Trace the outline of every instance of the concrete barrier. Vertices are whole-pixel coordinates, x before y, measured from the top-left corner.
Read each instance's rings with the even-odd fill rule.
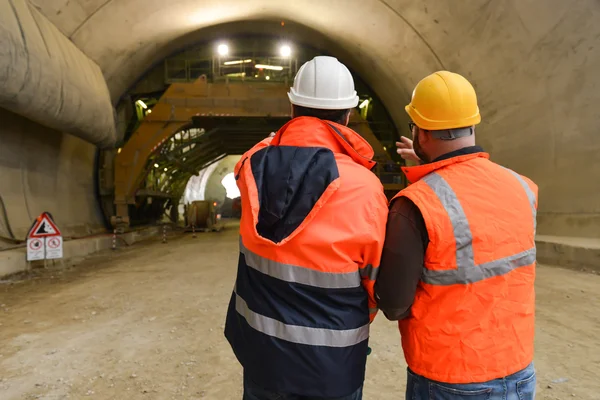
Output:
[[[600,273],[600,239],[576,237],[566,237],[538,235],[536,239],[537,253],[537,259],[539,263],[590,272]]]
[[[103,250],[108,250],[112,248],[112,234],[106,234],[87,238],[72,240],[67,240],[64,242],[63,251],[64,256],[62,260],[67,263],[72,264],[79,262],[88,256]],[[0,252],[0,278],[9,275],[28,270],[28,264],[26,260],[26,247],[16,249],[3,251]],[[160,237],[162,234],[162,227],[156,226],[125,233],[118,235],[117,247],[123,247],[153,237]],[[45,265],[43,261],[37,261],[32,263],[33,267]]]
[[[550,265],[596,273],[600,274],[600,239],[538,235],[536,239],[537,251],[537,259],[540,264]],[[92,254],[112,248],[112,233],[88,238],[64,241],[64,261],[73,264]],[[26,251],[24,247],[19,249],[0,251],[0,277],[9,275],[27,270]],[[157,226],[120,234],[117,243],[118,247],[127,246],[152,237],[160,238],[162,234],[162,227]],[[43,262],[35,262],[34,266],[43,265]]]

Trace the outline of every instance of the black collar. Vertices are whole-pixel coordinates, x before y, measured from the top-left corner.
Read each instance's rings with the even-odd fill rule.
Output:
[[[472,154],[477,153],[484,152],[483,148],[479,146],[468,146],[470,147],[465,147],[445,154],[439,157],[432,161],[432,162],[436,162],[464,155]]]

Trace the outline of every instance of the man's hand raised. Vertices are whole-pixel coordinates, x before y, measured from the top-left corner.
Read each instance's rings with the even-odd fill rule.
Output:
[[[402,136],[400,142],[396,142],[397,152],[404,160],[410,161],[421,162],[420,158],[416,154],[413,147],[413,141],[406,137]]]

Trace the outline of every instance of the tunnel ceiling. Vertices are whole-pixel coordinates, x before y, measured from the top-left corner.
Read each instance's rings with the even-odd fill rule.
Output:
[[[32,0],[35,5],[68,37],[91,58],[99,64],[107,80],[114,101],[130,87],[149,67],[177,49],[206,38],[207,34],[226,37],[225,32],[262,30],[278,35],[283,33],[280,24],[281,19],[287,23],[284,30],[309,42],[323,43],[331,53],[343,59],[372,86],[374,90],[389,101],[401,92],[403,98],[408,98],[413,84],[427,71],[437,70],[442,66],[427,45],[394,8],[404,8],[401,4],[394,5],[379,1],[363,1],[331,0],[327,1],[223,0],[209,1],[111,0]],[[243,27],[231,27],[207,32],[202,29],[230,22],[271,19],[272,24],[246,22]],[[417,70],[413,65],[421,65]]]
[[[600,40],[600,4],[595,0],[566,1],[562,0],[464,0],[459,2],[447,0],[290,0],[29,0],[88,56],[99,64],[106,78],[114,102],[155,63],[185,46],[214,37],[226,37],[227,31],[266,30],[282,36],[279,21],[285,20],[287,32],[308,41],[318,42],[351,66],[378,94],[399,127],[406,121],[403,109],[415,84],[427,74],[442,68],[462,73],[476,85],[484,119],[477,138],[496,160],[539,181],[541,192],[551,193],[540,206],[553,212],[600,212],[600,205],[593,187],[570,178],[571,171],[588,170],[590,165],[600,174],[600,144],[597,137],[600,115],[596,110],[599,98]],[[241,25],[221,25],[245,20]],[[271,24],[251,21],[270,20]]]
[[[595,46],[599,31],[597,1],[566,2],[562,0],[541,0],[524,2],[517,0],[420,1],[408,0],[315,0],[293,1],[267,0],[170,0],[31,0],[55,25],[100,66],[106,78],[114,101],[151,66],[175,50],[206,37],[202,29],[223,23],[255,19],[271,19],[277,21],[269,26],[257,24],[276,34],[280,34],[279,21],[285,20],[290,34],[299,33],[306,41],[321,41],[348,63],[370,84],[386,104],[396,122],[403,122],[405,118],[397,99],[408,99],[415,83],[427,73],[444,68],[464,73],[474,81],[487,109],[494,109],[484,118],[489,122],[511,115],[524,100],[531,107],[575,83],[569,69],[588,56],[589,48]],[[561,83],[523,94],[523,85],[533,78],[544,82],[559,73],[564,74]],[[550,62],[560,55],[571,58],[560,63]],[[256,29],[251,23],[246,23],[246,29]],[[502,88],[493,82],[503,81]],[[527,97],[518,102],[514,97]]]

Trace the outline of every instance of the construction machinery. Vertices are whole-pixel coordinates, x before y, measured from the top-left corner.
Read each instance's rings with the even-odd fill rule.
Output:
[[[290,117],[290,105],[287,97],[288,85],[284,82],[258,82],[232,83],[226,82],[210,83],[204,75],[192,83],[172,83],[153,107],[148,110],[142,121],[126,143],[114,156],[114,162],[105,157],[100,176],[103,209],[113,227],[124,228],[149,218],[159,219],[170,208],[169,218],[175,222],[177,218],[179,201],[191,176],[228,155],[240,155],[288,121]],[[374,172],[381,178],[387,191],[396,192],[404,186],[399,171],[385,172],[385,166],[392,164],[390,157],[370,128],[368,122],[357,112],[352,112],[349,126],[366,139],[374,149],[378,166]],[[197,205],[188,209],[200,210],[203,206]]]

